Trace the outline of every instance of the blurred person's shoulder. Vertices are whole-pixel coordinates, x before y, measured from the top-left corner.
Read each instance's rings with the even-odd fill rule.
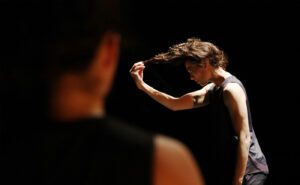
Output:
[[[107,116],[103,118],[88,118],[75,121],[67,126],[61,126],[63,127],[67,127],[73,132],[79,132],[86,137],[93,137],[99,139],[103,144],[103,141],[110,143],[114,145],[118,143],[118,145],[131,145],[136,147],[139,146],[152,146],[154,141],[154,133],[142,128],[135,125],[125,120],[112,116]]]

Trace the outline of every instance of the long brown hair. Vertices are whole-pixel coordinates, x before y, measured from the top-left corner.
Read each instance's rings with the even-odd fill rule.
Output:
[[[143,62],[146,64],[154,63],[158,63],[182,62],[189,60],[193,62],[200,63],[202,62],[202,59],[208,58],[210,62],[211,65],[215,67],[219,67],[219,66],[225,69],[228,63],[228,62],[227,58],[222,50],[221,50],[215,45],[210,42],[205,42],[198,38],[189,38],[186,42],[177,44],[171,46],[167,52],[161,53]]]

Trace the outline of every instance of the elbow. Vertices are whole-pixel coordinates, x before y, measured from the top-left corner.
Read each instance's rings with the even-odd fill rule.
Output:
[[[245,143],[245,147],[249,150],[251,144],[251,140],[250,137],[246,139]]]
[[[250,134],[241,134],[239,138],[240,143],[242,143],[242,145],[246,147],[248,149],[249,149],[251,142],[251,138]]]

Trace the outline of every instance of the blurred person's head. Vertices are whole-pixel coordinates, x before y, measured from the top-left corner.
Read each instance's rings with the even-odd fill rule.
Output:
[[[119,17],[118,2],[109,0],[54,0],[38,1],[30,0],[21,2],[11,1],[3,2],[1,6],[4,10],[5,18],[3,25],[2,43],[5,48],[1,60],[0,72],[1,92],[0,119],[6,121],[18,121],[29,118],[34,119],[54,118],[60,120],[68,120],[93,115],[101,115],[104,111],[104,101],[110,88],[118,59],[120,36],[118,35]]]

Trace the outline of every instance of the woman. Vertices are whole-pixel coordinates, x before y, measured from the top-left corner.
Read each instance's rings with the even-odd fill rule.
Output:
[[[212,109],[211,119],[214,125],[214,129],[211,134],[213,139],[210,140],[214,147],[212,160],[211,163],[214,169],[213,173],[217,174],[218,178],[214,178],[216,184],[229,184],[238,185],[245,184],[249,185],[256,184],[263,184],[268,173],[268,167],[264,156],[261,150],[253,128],[248,100],[244,86],[238,79],[226,70],[226,66],[228,62],[222,50],[210,42],[206,42],[196,38],[189,38],[187,42],[178,44],[171,46],[168,52],[159,54],[150,59],[143,62],[138,62],[133,65],[130,71],[133,78],[138,88],[149,95],[152,98],[166,107],[175,111],[200,107],[210,104]],[[175,97],[159,91],[144,82],[143,77],[143,71],[146,65],[152,63],[164,63],[167,62],[183,62],[186,69],[190,76],[190,78],[203,87],[199,90],[188,93],[180,97]]]

